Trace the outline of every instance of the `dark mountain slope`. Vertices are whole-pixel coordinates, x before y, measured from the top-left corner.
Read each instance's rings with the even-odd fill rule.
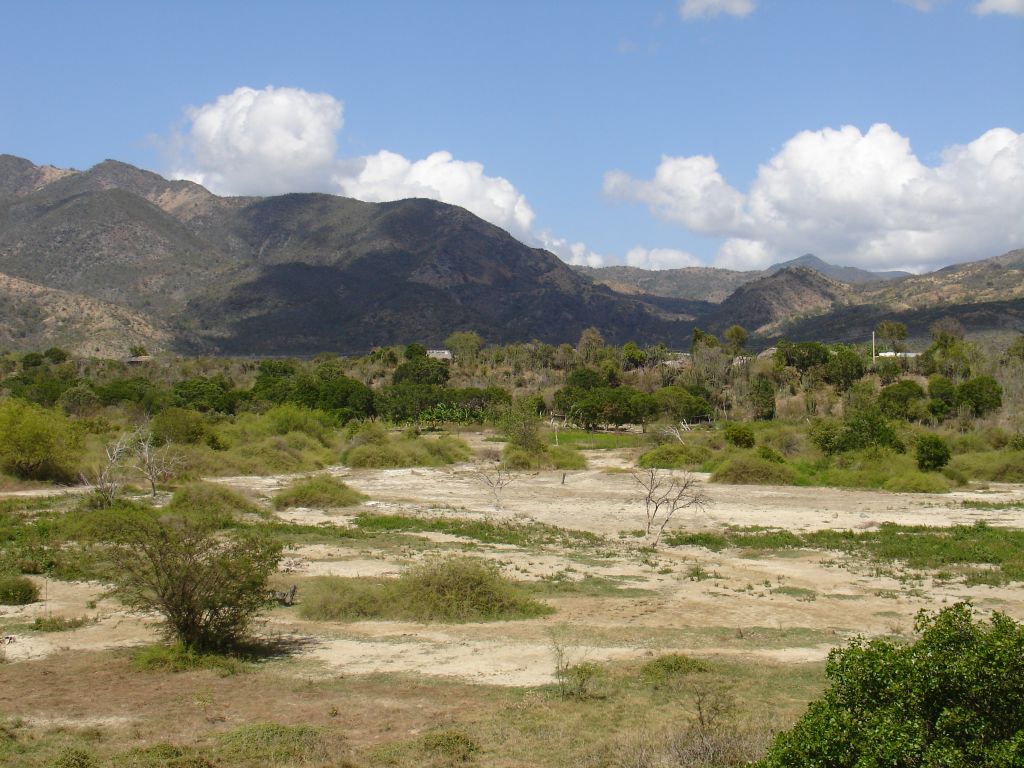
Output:
[[[0,271],[18,278],[147,312],[155,322],[174,330],[176,346],[196,350],[270,354],[301,354],[327,350],[349,351],[417,339],[436,344],[456,329],[474,329],[493,341],[540,339],[552,342],[575,341],[583,329],[593,324],[611,341],[682,343],[692,327],[691,315],[619,295],[573,272],[550,252],[530,248],[463,209],[424,199],[376,205],[324,194],[299,194],[268,198],[219,198],[191,182],[175,181],[110,160],[85,172],[51,172],[7,157],[0,165]]]
[[[733,324],[738,324],[755,333],[770,334],[794,318],[821,315],[846,302],[848,288],[806,267],[793,267],[784,269],[741,287],[702,319],[710,330],[720,331]]]

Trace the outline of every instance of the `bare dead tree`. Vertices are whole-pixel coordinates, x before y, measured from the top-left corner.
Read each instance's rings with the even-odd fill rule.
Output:
[[[494,499],[496,509],[500,511],[503,507],[502,496],[504,489],[509,485],[519,479],[520,475],[502,463],[498,462],[492,465],[478,464],[471,470],[474,477],[487,487]]]
[[[126,464],[132,453],[134,445],[134,433],[124,433],[114,441],[104,446],[105,464],[94,470],[91,476],[85,474],[81,475],[83,482],[92,486],[96,495],[104,505],[108,506],[114,503],[121,492],[125,483],[125,476]]]
[[[132,468],[143,476],[149,483],[152,495],[156,496],[158,482],[165,481],[174,477],[184,461],[183,457],[170,445],[158,446],[151,431],[145,426],[133,433],[133,459]]]
[[[641,489],[645,506],[647,536],[652,537],[651,544],[656,546],[669,522],[679,510],[690,509],[703,512],[711,499],[705,494],[696,478],[687,471],[678,475],[671,471],[655,468],[633,470],[631,474],[633,479]]]
[[[674,425],[666,426],[661,429],[662,434],[670,437],[674,437],[680,444],[684,444],[685,442],[683,438],[684,433],[692,431],[692,427],[685,419],[680,421],[678,425]]]

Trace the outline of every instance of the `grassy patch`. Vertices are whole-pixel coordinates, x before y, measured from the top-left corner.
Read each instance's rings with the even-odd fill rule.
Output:
[[[307,766],[338,765],[338,752],[344,749],[344,741],[340,736],[327,733],[323,728],[306,725],[287,725],[272,723],[246,724],[223,734],[218,738],[217,756],[231,765],[290,766]]]
[[[924,526],[902,526],[886,523],[876,531],[859,532],[823,530],[800,534],[777,529],[758,530],[730,529],[722,533],[671,534],[664,540],[670,545],[703,546],[716,551],[729,547],[766,550],[781,550],[797,548],[835,550],[866,557],[877,562],[901,562],[914,569],[946,569],[950,566],[986,565],[984,571],[966,570],[961,575],[974,574],[973,578],[986,580],[978,583],[1006,583],[1012,581],[1024,581],[1024,531],[994,528],[980,522],[973,525],[944,528]]]
[[[354,526],[365,532],[399,531],[410,532],[434,532],[469,538],[486,544],[509,544],[525,548],[544,546],[556,546],[570,548],[593,547],[603,543],[603,539],[598,535],[584,531],[572,530],[535,522],[523,524],[443,517],[430,518],[401,515],[383,515],[361,514],[354,519]]]
[[[1002,502],[993,502],[985,501],[967,500],[962,502],[962,508],[988,511],[1011,510],[1020,510],[1024,509],[1024,501]]]
[[[778,594],[788,596],[803,601],[814,601],[817,597],[817,592],[811,589],[789,586],[782,586],[771,589],[772,594]]]
[[[656,594],[655,590],[629,586],[625,583],[627,579],[587,575],[580,579],[573,579],[561,572],[550,576],[544,577],[535,582],[527,582],[522,586],[536,594],[544,596],[630,597],[649,597]]]
[[[351,488],[341,480],[324,475],[319,475],[298,481],[274,495],[273,504],[276,510],[292,507],[301,507],[323,509],[347,507],[357,505],[369,497]]]
[[[588,432],[581,430],[560,430],[557,434],[557,446],[566,446],[581,450],[612,450],[631,447],[640,447],[650,441],[650,435],[634,433],[604,432]],[[551,431],[547,434],[547,438],[552,447],[555,443],[555,432]]]
[[[34,619],[31,628],[34,631],[45,632],[57,632],[74,630],[82,627],[89,623],[94,623],[94,620],[84,616],[71,618],[61,617],[38,617]]]
[[[528,591],[503,576],[495,565],[476,558],[452,557],[430,561],[413,567],[396,579],[386,580],[322,577],[310,581],[300,604],[300,614],[306,619],[341,621],[368,619],[385,619],[442,622],[494,621],[529,618],[551,613],[551,609],[533,598]]]
[[[1019,483],[1024,482],[1024,451],[982,451],[984,452],[968,453],[954,456],[949,465],[951,469],[959,472],[972,479],[1011,483]]]
[[[214,528],[226,528],[235,525],[240,514],[262,514],[261,508],[247,498],[227,487],[216,483],[194,482],[186,485],[176,491],[165,508],[167,512],[194,520]]]
[[[199,653],[180,644],[166,645],[159,644],[144,647],[132,653],[132,664],[138,671],[184,672],[198,670],[214,670],[222,676],[235,675],[243,670],[243,665],[238,659],[220,654]]]

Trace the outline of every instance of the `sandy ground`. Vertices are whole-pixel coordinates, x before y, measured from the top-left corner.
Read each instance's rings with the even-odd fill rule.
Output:
[[[821,662],[831,648],[854,635],[910,635],[915,613],[970,598],[982,610],[999,610],[1024,620],[1024,589],[934,582],[823,552],[783,552],[757,556],[692,548],[659,548],[655,554],[641,550],[639,539],[625,534],[643,526],[643,506],[629,472],[633,451],[588,451],[589,470],[524,474],[505,490],[501,510],[469,467],[359,471],[338,467],[327,470],[373,498],[364,511],[537,521],[602,534],[608,546],[570,550],[483,545],[440,534],[423,534],[428,544],[414,552],[399,546],[368,551],[364,543],[307,546],[287,551],[278,581],[299,583],[314,575],[390,577],[430,551],[430,544],[471,546],[474,554],[495,560],[512,577],[530,581],[558,574],[564,578],[605,577],[645,591],[624,596],[569,596],[552,598],[556,614],[532,621],[444,626],[388,622],[345,624],[301,622],[294,607],[274,610],[263,627],[269,633],[304,638],[302,674],[329,675],[375,672],[411,672],[502,685],[537,685],[552,680],[554,636],[566,647],[571,659],[601,661],[672,652],[795,663]],[[934,495],[813,488],[720,486],[702,480],[712,503],[706,511],[675,520],[669,529],[714,530],[729,525],[764,525],[799,531],[818,529],[867,529],[883,523],[949,525],[984,520],[995,526],[1024,528],[1024,510],[973,510],[962,507],[963,500],[1024,501],[1024,486],[991,486],[988,490]],[[126,646],[155,640],[155,626],[101,598],[101,585],[48,582],[46,604],[0,609],[0,626],[11,639],[2,649],[10,662],[63,652]],[[54,615],[95,617],[97,621],[75,631],[46,634],[27,628],[41,611]],[[217,481],[252,494],[269,496],[295,476],[221,478]],[[349,525],[353,511],[290,509],[279,517],[301,523]],[[478,435],[468,436],[477,447],[490,446]]]

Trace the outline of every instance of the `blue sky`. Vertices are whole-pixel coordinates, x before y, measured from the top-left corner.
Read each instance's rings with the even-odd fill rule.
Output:
[[[877,268],[923,269],[993,255],[1024,243],[1024,0],[677,0],[673,2],[469,2],[7,3],[0,6],[0,22],[8,30],[0,59],[0,150],[43,164],[85,168],[108,157],[202,182],[221,194],[319,190],[376,200],[420,194],[463,205],[532,243],[546,245],[568,260],[664,267],[703,263],[748,269],[811,251],[830,260]]]

